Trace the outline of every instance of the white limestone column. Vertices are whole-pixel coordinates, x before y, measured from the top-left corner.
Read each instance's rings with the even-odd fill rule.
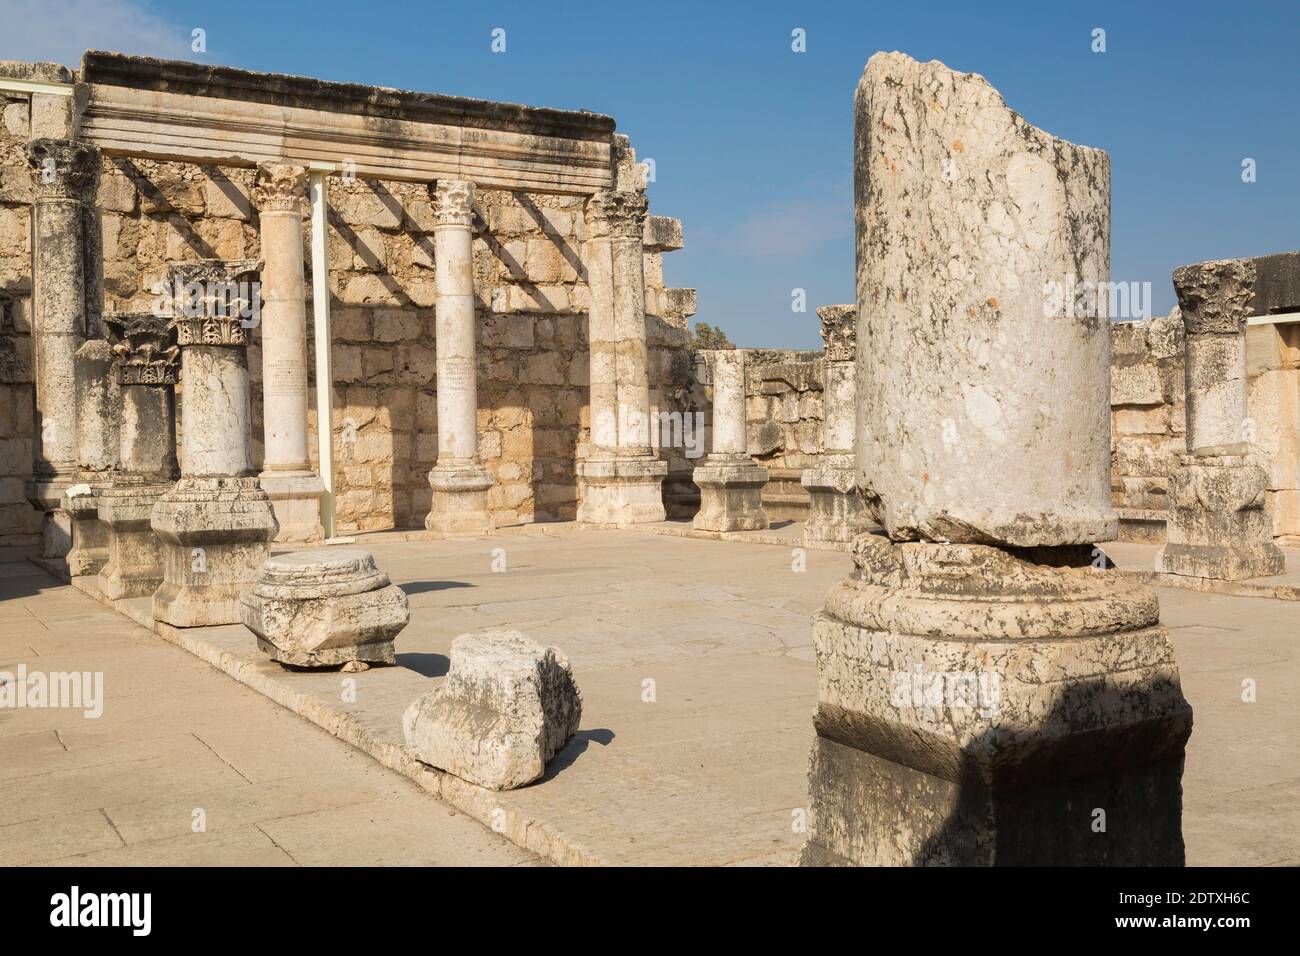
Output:
[[[695,468],[692,477],[701,494],[701,506],[693,521],[694,529],[719,532],[763,530],[769,523],[762,503],[762,490],[768,479],[767,469],[755,464],[747,451],[745,394],[745,352],[737,349],[705,351],[713,391],[711,455]]]
[[[263,470],[258,479],[272,502],[280,528],[277,541],[306,541],[320,536],[319,501],[324,485],[310,467],[308,448],[308,394],[303,219],[306,208],[306,168],[289,164],[268,164],[259,168],[256,191],[260,222],[262,254],[260,330],[261,334],[264,443]]]
[[[438,461],[428,475],[433,492],[431,511],[426,519],[426,528],[445,534],[474,534],[489,531],[492,525],[486,494],[494,481],[478,459],[476,365],[476,320],[472,264],[472,224],[474,185],[466,180],[439,179],[435,190],[436,344],[438,439]]]
[[[610,226],[613,278],[615,358],[619,423],[619,457],[652,458],[645,303],[643,237],[648,205],[644,191],[618,191],[609,193],[608,214]]]
[[[719,350],[712,353],[713,406],[712,427],[712,455],[722,457],[748,457],[745,415],[745,369],[744,352],[737,349]]]
[[[46,514],[44,557],[61,561],[71,547],[70,522],[60,503],[64,491],[78,480],[76,355],[86,336],[83,209],[83,193],[94,177],[99,155],[94,147],[68,140],[39,138],[28,144],[27,157],[33,173],[33,329],[36,424],[34,436],[33,479],[27,490],[29,501]]]
[[[610,201],[609,194],[603,191],[587,201],[585,211],[587,238],[584,249],[584,261],[591,304],[588,317],[590,424],[592,453],[589,458],[609,458],[615,454],[619,443],[617,378],[615,334],[613,256],[608,214]]]

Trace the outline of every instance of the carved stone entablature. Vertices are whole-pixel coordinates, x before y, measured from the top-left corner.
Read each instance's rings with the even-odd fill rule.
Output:
[[[1254,261],[1249,259],[1208,261],[1181,267],[1174,271],[1173,280],[1187,334],[1243,334],[1250,316],[1256,276]]]
[[[471,226],[473,218],[473,205],[475,194],[474,183],[464,180],[448,179],[438,179],[434,191],[434,202],[437,225]]]
[[[854,305],[823,305],[817,312],[817,318],[822,319],[822,345],[825,350],[825,359],[829,362],[852,362],[857,353],[858,335],[858,307]]]
[[[248,344],[249,332],[260,320],[261,298],[258,274],[262,266],[261,260],[211,260],[172,264],[170,268],[172,300],[172,325],[176,328],[178,346],[205,345],[243,346]]]
[[[281,163],[259,165],[255,190],[255,196],[258,209],[264,212],[286,211],[305,215],[307,207],[306,198],[307,173],[304,166]]]
[[[99,150],[85,143],[51,138],[37,138],[27,145],[26,153],[32,172],[37,199],[82,199],[86,189],[93,181],[98,162]]]
[[[104,323],[115,358],[115,365],[119,383],[123,385],[148,385],[165,386],[177,384],[179,375],[179,349],[176,343],[176,334],[168,318],[160,317],[148,312],[112,312],[103,314]]]

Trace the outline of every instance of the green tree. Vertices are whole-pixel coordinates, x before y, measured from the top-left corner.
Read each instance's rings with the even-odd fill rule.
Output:
[[[724,331],[719,327],[712,327],[704,322],[697,322],[693,330],[690,334],[690,347],[697,350],[728,349],[734,349],[735,345],[731,342]]]

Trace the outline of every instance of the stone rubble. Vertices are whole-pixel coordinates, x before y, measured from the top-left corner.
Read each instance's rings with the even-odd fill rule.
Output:
[[[516,789],[542,778],[547,763],[575,733],[581,720],[582,700],[566,657],[555,647],[542,647],[518,631],[499,630],[460,635],[452,642],[449,671],[439,687],[410,705],[402,718],[405,742],[420,761],[492,790]]]

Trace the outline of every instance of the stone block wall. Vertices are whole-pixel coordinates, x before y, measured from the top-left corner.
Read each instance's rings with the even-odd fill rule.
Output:
[[[1168,476],[1186,449],[1185,423],[1184,340],[1181,316],[1176,308],[1169,316],[1112,325],[1111,403],[1112,421],[1112,499],[1121,516],[1121,539],[1164,542]],[[1256,457],[1269,476],[1265,505],[1273,520],[1274,538],[1287,545],[1300,543],[1300,323],[1253,325],[1247,329],[1248,426]]]
[[[329,178],[328,192],[337,526],[341,532],[422,526],[431,495],[427,477],[437,450],[433,206],[428,184]],[[577,501],[575,459],[587,455],[587,291],[582,268],[583,207],[581,198],[484,190],[477,193],[473,267],[479,299],[478,371],[480,454],[496,479],[489,503],[499,524],[573,519]],[[258,258],[260,251],[258,211],[252,200],[254,169],[103,157],[87,231],[88,324],[97,335],[99,311],[153,309],[172,263],[197,258]],[[16,389],[0,409],[0,535],[36,535],[40,517],[23,499],[22,482],[30,476],[32,401],[27,319],[30,290],[30,250],[27,239],[30,174],[22,151],[29,134],[17,109],[7,107],[0,165],[6,188],[0,198],[0,286],[6,305],[6,342],[13,339],[16,359],[0,367],[0,389]],[[683,411],[692,386],[685,319],[694,311],[694,290],[664,289],[662,253],[681,246],[680,225],[653,216],[647,229],[646,282],[652,406]],[[253,394],[254,461],[260,468],[262,419],[260,334],[255,331],[248,355]],[[661,452],[678,475],[693,467],[681,448],[665,447]],[[316,457],[314,356],[310,356],[310,449]],[[304,247],[310,315],[311,288],[309,247]],[[178,435],[183,432],[183,381],[180,387]],[[23,375],[15,385],[1,379]]]
[[[1300,323],[1252,325],[1247,330],[1248,407],[1259,462],[1268,475],[1265,504],[1272,518],[1274,538],[1279,545],[1300,547]]]
[[[746,408],[749,452],[758,463],[769,469],[769,479],[763,493],[764,507],[771,520],[799,520],[807,515],[807,495],[800,482],[802,471],[816,465],[822,453],[823,388],[821,351],[747,349]]]
[[[1112,501],[1121,514],[1121,539],[1144,541],[1163,541],[1168,475],[1177,465],[1179,456],[1185,453],[1184,342],[1182,318],[1176,309],[1170,315],[1134,322],[1112,324],[1111,391]]]
[[[26,500],[25,485],[31,476],[34,447],[34,388],[31,328],[31,256],[30,219],[32,193],[30,173],[24,150],[30,136],[30,102],[26,95],[0,93],[0,554],[11,547],[28,548],[40,542],[41,516]]]

